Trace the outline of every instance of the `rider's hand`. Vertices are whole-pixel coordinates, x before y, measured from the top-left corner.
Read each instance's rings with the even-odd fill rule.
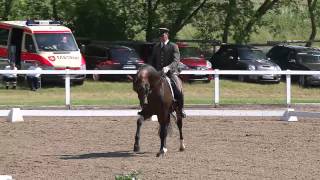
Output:
[[[164,73],[166,74],[170,69],[169,67],[165,66],[165,68],[164,66],[162,70],[163,72]]]

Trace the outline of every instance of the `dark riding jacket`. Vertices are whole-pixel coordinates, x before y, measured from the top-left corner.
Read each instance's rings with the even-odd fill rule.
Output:
[[[152,56],[151,57],[148,62],[148,64],[152,65],[157,71],[161,71],[163,67],[167,66],[170,68],[170,72],[173,73],[178,73],[179,71],[178,67],[180,60],[180,54],[178,46],[175,43],[169,42],[165,45],[162,48],[161,46],[161,42],[158,42],[153,48]]]

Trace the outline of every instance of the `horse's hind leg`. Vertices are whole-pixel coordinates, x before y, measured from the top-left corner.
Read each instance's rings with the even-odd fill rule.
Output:
[[[177,113],[177,125],[179,130],[180,140],[180,149],[178,150],[182,151],[186,150],[185,149],[184,141],[182,131],[183,122],[182,121],[182,115],[179,113]]]
[[[137,121],[137,126],[135,138],[134,148],[134,152],[139,152],[140,150],[140,131],[142,124],[144,120],[144,117],[142,116],[140,116]]]

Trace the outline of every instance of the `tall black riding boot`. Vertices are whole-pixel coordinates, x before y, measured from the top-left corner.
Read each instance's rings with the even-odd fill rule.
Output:
[[[180,92],[176,86],[176,85],[172,80],[171,82],[173,83],[171,83],[173,90],[174,94],[174,98],[175,104],[176,102],[178,106],[181,110],[181,116],[182,118],[186,118],[186,114],[183,107],[184,107],[184,98],[182,92]]]

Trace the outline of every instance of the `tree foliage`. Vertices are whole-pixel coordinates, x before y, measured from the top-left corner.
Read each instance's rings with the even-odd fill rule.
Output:
[[[276,38],[280,31],[286,31],[281,22],[275,23],[274,19],[280,14],[282,9],[289,9],[296,12],[291,14],[299,14],[298,18],[309,21],[310,34],[309,38],[311,42],[315,39],[317,28],[320,24],[317,18],[320,14],[319,10],[320,6],[317,0],[174,0],[79,0],[1,0],[0,7],[1,20],[47,19],[56,19],[63,20],[67,26],[74,30],[76,36],[86,37],[99,40],[128,40],[133,39],[139,34],[145,34],[145,40],[151,41],[156,37],[158,28],[164,26],[170,29],[171,38],[174,38],[186,25],[190,25],[196,29],[195,35],[189,38],[210,39],[218,39],[224,42],[234,41],[238,43],[244,43],[249,42],[252,34],[258,32],[259,28],[263,27],[267,28]]]
[[[314,41],[316,34],[316,20],[315,9],[317,5],[317,0],[307,0],[308,8],[309,15],[311,24],[311,32],[309,37],[309,41],[306,45],[307,47],[311,47],[313,41]]]

